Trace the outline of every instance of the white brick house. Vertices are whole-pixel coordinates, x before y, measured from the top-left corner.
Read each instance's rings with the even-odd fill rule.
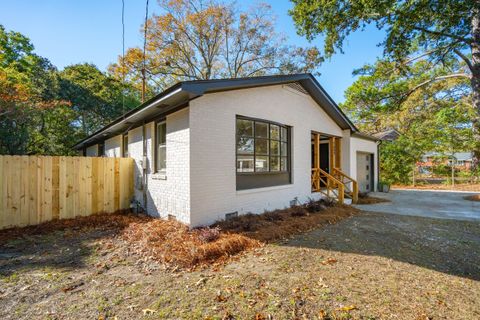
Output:
[[[180,82],[75,145],[85,156],[131,157],[136,161],[135,184],[135,197],[150,215],[165,218],[171,216],[193,227],[212,223],[230,214],[259,213],[320,197],[327,188],[321,180],[337,181],[348,176],[357,181],[361,192],[376,190],[378,167],[376,138],[359,133],[310,73],[293,75],[220,80],[192,81]],[[353,184],[345,179],[344,187],[352,191]],[[339,192],[339,184],[332,183],[334,191]]]

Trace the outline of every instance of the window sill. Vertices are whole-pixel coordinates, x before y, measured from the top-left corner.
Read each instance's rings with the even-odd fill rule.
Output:
[[[161,173],[156,173],[152,174],[151,178],[154,180],[167,180],[167,178],[166,173],[163,173],[159,172]]]
[[[241,190],[237,190],[236,193],[238,195],[255,193],[262,192],[274,191],[279,190],[293,188],[293,183],[289,183],[291,184],[282,185],[267,187],[256,188]]]

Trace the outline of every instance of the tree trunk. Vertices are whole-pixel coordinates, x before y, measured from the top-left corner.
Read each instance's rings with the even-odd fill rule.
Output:
[[[414,188],[416,184],[415,174],[416,168],[416,164],[413,165],[412,180],[412,184]]]
[[[476,144],[474,150],[475,165],[479,165],[480,155],[480,2],[475,2],[473,11],[472,24],[472,36],[473,40],[472,47],[472,76],[471,80],[472,92],[472,98],[473,106],[475,107],[477,114],[473,122],[474,135],[476,138]]]
[[[451,171],[451,177],[452,183],[451,181],[452,187],[453,190],[455,186],[455,161],[452,156]]]

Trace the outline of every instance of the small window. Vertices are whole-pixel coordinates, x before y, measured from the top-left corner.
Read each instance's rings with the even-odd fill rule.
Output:
[[[129,156],[128,151],[128,133],[122,136],[122,157],[127,157]]]
[[[156,133],[155,140],[156,138],[155,151],[155,172],[166,172],[166,121],[156,123]]]
[[[105,145],[102,141],[102,143],[99,143],[98,146],[98,156],[101,157],[105,156]]]

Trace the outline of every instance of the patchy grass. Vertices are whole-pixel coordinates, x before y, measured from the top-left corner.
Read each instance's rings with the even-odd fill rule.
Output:
[[[464,198],[465,200],[474,201],[480,201],[480,194],[475,194],[477,195],[473,195],[465,196]]]

